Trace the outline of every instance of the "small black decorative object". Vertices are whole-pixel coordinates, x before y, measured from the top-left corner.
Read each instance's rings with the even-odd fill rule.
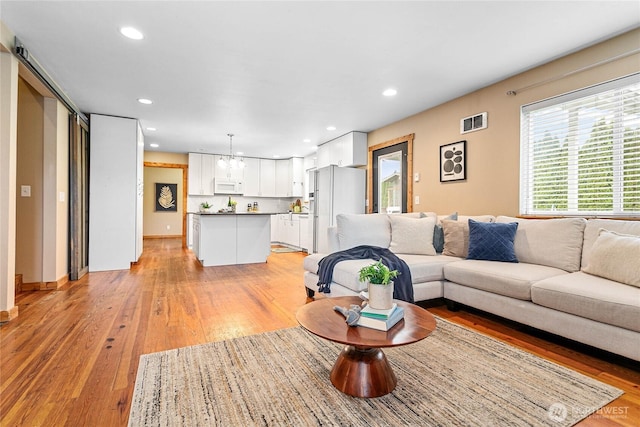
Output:
[[[464,180],[466,179],[466,140],[440,146],[440,182],[444,182]]]
[[[155,185],[155,212],[177,212],[177,184],[157,183]]]

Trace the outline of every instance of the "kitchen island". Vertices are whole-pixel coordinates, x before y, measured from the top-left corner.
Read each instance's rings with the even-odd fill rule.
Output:
[[[266,261],[271,249],[271,213],[253,212],[245,213],[193,213],[193,251],[203,266],[216,266],[267,262]]]

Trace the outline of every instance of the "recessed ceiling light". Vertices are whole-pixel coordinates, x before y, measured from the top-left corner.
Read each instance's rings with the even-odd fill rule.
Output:
[[[302,141],[305,143],[309,143],[312,141],[308,138],[306,138]]]
[[[319,146],[315,145],[311,147],[313,150],[317,150],[319,148],[317,147]]]
[[[245,153],[241,151],[237,151],[236,154],[236,155],[241,156],[245,155],[243,154]]]
[[[131,27],[124,27],[120,28],[120,33],[126,37],[130,39],[136,40],[140,40],[144,38],[144,36],[140,31],[135,28]]]
[[[148,105],[153,103],[154,102],[148,99],[143,98],[139,98],[138,101],[139,103]]]
[[[397,90],[390,88],[388,89],[386,89],[383,93],[383,95],[388,97],[393,96],[395,96],[397,94]]]
[[[328,131],[332,131],[336,130],[336,127],[335,126],[329,126],[326,128]]]
[[[275,154],[274,156],[273,154],[273,158],[280,158],[280,155]]]
[[[151,143],[148,145],[152,148],[157,148],[160,146],[156,143]]]
[[[146,130],[151,131],[155,131],[158,130],[154,127],[147,127]]]

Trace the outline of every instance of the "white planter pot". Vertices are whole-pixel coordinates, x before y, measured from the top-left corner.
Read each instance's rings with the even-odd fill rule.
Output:
[[[374,284],[370,283],[368,284],[369,296],[368,302],[369,306],[375,309],[380,309],[384,310],[392,308],[393,302],[393,298],[394,284],[395,283],[391,282],[387,285]]]

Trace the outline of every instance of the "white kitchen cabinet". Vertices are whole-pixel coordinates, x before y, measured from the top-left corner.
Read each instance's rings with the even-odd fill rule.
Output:
[[[275,183],[276,195],[278,197],[291,197],[291,172],[290,165],[288,160],[275,160],[276,168],[276,185]]]
[[[276,195],[279,197],[303,197],[304,193],[304,173],[303,158],[292,158],[285,160],[276,160]]]
[[[275,214],[277,215],[271,215],[271,242],[280,242],[279,225],[279,215]]]
[[[326,143],[318,147],[317,159],[318,169],[332,164],[344,167],[350,167],[363,166],[367,164],[368,149],[367,142],[367,134],[362,132],[350,132]]]
[[[276,161],[269,159],[260,159],[260,192],[259,196],[264,197],[276,197]]]
[[[276,242],[295,248],[300,248],[300,219],[301,215],[297,214],[277,214],[275,220],[271,219],[278,224],[274,226],[272,223],[272,241]]]
[[[304,159],[302,158],[295,157],[289,160],[291,170],[292,180],[292,191],[291,196],[300,198],[304,197],[304,184],[305,178]]]
[[[260,172],[260,159],[256,158],[245,158],[245,165],[243,183],[243,195],[246,197],[260,197],[260,183],[261,179]]]
[[[311,253],[313,240],[312,233],[312,227],[311,229],[312,219],[307,215],[299,215],[299,247],[307,251],[307,253]]]
[[[193,218],[191,219],[192,227],[192,241],[191,247],[197,259],[200,259],[200,238],[201,234],[200,225],[200,215],[188,215]]]
[[[245,165],[243,177],[243,195],[246,197],[277,197],[276,192],[276,161],[271,159],[245,158]]]
[[[92,114],[90,118],[91,159],[89,199],[89,271],[129,269],[132,262],[137,262],[142,252],[142,222],[144,137],[137,119]]]
[[[300,224],[299,215],[293,213],[285,223],[285,243],[290,246],[297,248],[301,247],[300,246]]]
[[[191,195],[214,195],[214,190],[213,181],[215,173],[215,168],[214,163],[215,159],[215,155],[196,153],[189,153],[188,162],[188,193]]]
[[[203,266],[215,266],[266,262],[267,258],[270,253],[270,215],[258,214],[194,214],[194,244],[192,250]]]

